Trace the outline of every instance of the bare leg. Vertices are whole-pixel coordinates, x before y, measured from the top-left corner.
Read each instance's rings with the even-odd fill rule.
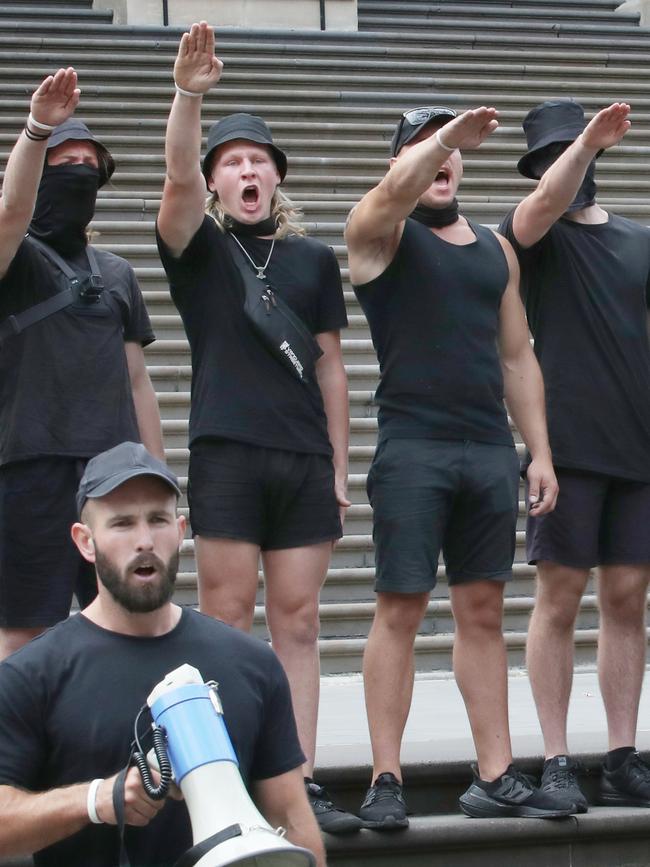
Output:
[[[195,552],[198,572],[199,602],[201,612],[223,620],[227,623],[248,632],[252,626],[258,581],[258,570],[259,548],[256,544],[236,540],[195,536]]]
[[[379,592],[377,596],[376,612],[364,653],[363,670],[366,706],[373,756],[373,782],[381,772],[392,772],[401,783],[400,754],[401,741],[411,705],[414,675],[413,646],[416,634],[424,616],[429,598],[429,593],[406,594]]]
[[[609,737],[609,750],[635,745],[639,703],[645,669],[646,647],[646,600],[650,574],[650,566],[601,566],[598,585],[600,613],[600,624],[598,656],[599,682],[607,716]]]
[[[35,637],[45,631],[49,627],[33,627],[11,628],[0,628],[0,661],[16,651],[26,644]]]
[[[574,657],[574,626],[589,575],[589,569],[578,569],[545,561],[539,563],[535,604],[528,631],[526,662],[544,741],[546,758],[568,754],[567,733],[567,717],[573,677]]]
[[[307,758],[303,770],[304,776],[312,777],[315,755],[320,685],[319,630],[319,593],[326,576],[333,544],[327,542],[306,547],[264,552],[263,558],[266,586],[266,615],[273,647],[283,665],[289,681],[300,743]]]
[[[483,580],[455,585],[449,589],[456,626],[454,646],[454,673],[467,710],[477,754],[480,778],[489,782],[501,776],[512,761],[508,716],[507,673],[506,651],[502,631],[503,586],[501,582]]]

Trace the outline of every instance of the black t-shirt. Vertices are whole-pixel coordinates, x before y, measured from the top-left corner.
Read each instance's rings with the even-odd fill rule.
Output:
[[[175,629],[157,639],[128,637],[100,628],[80,614],[58,625],[0,664],[0,783],[36,792],[113,775],[127,763],[136,715],[154,686],[169,672],[186,662],[198,669],[205,680],[217,680],[226,723],[245,783],[277,776],[301,765],[305,760],[298,741],[287,679],[273,651],[263,642],[187,608]],[[186,804],[170,800],[147,828],[126,827],[126,846],[133,867],[170,867],[192,843]],[[35,855],[36,867],[114,867],[118,862],[118,835],[115,827],[89,824],[80,832]]]
[[[477,441],[513,446],[503,399],[503,380],[497,349],[500,303],[509,278],[509,268],[499,241],[490,230],[470,223],[477,240],[464,246],[447,242],[416,221],[407,219],[397,253],[386,270],[372,282],[353,287],[367,318],[380,365],[380,383],[375,396],[379,409],[379,438],[427,438]]]
[[[172,297],[181,315],[190,345],[193,371],[189,437],[190,445],[200,437],[220,437],[280,449],[328,455],[332,453],[322,398],[317,382],[303,383],[270,354],[254,333],[243,312],[244,291],[242,278],[234,263],[227,239],[210,216],[206,216],[201,226],[180,258],[172,257],[163,241],[158,237],[160,255],[169,279]],[[313,334],[342,329],[348,325],[338,265],[331,248],[314,239],[291,236],[276,243],[266,273],[269,281]],[[241,241],[255,262],[264,263],[269,255],[271,240],[241,237]]]
[[[647,311],[650,304],[650,229],[611,213],[606,224],[585,225],[562,217],[538,243],[526,250],[518,245],[512,231],[513,210],[504,220],[499,230],[512,242],[521,264],[521,286],[536,352],[545,380],[549,436],[554,462],[559,467],[580,469],[650,483],[650,349],[647,327]]]
[[[132,269],[125,260],[107,252],[95,250],[105,288],[98,303],[78,301],[5,340],[0,346],[0,464],[43,456],[90,457],[123,441],[140,439],[132,397],[124,343],[130,341],[146,345],[155,339],[141,293]],[[29,308],[68,287],[68,281],[35,246],[25,240],[19,248],[6,274],[0,281],[0,321]],[[85,253],[69,264],[83,277],[90,273]]]

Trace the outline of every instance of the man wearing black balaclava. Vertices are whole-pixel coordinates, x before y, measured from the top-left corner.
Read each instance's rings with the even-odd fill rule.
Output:
[[[70,540],[69,527],[75,520],[75,491],[87,459],[121,441],[141,439],[152,453],[163,456],[160,422],[155,395],[144,364],[143,346],[155,339],[133,270],[123,259],[89,246],[86,232],[94,213],[98,190],[115,170],[112,156],[73,115],[80,93],[72,67],[47,77],[32,95],[30,115],[8,159],[0,202],[0,659],[8,655],[42,630],[67,616],[74,591],[81,605],[89,602],[97,591],[94,576]]]
[[[461,147],[475,147],[497,127],[496,110],[484,107],[461,114],[441,105],[405,111],[393,137],[390,170],[351,212],[346,230],[351,278],[369,324],[380,365],[380,384],[377,390],[379,442],[368,477],[375,547],[377,606],[364,657],[364,684],[373,754],[372,783],[359,814],[368,827],[386,831],[408,825],[400,769],[400,743],[409,710],[413,683],[413,644],[436,582],[439,552],[444,555],[455,627],[454,671],[468,714],[478,758],[474,781],[460,799],[461,808],[473,817],[548,817],[571,814],[573,803],[554,804],[513,766],[508,722],[507,663],[502,627],[504,583],[511,578],[518,507],[518,463],[503,398],[534,457],[528,472],[531,509],[538,514],[552,510],[557,490],[546,432],[542,377],[531,348],[518,288],[518,265],[510,244],[489,229],[472,223],[459,213],[455,197],[462,175]]]
[[[650,806],[650,768],[635,752],[637,717],[646,657],[645,609],[650,572],[650,355],[646,318],[650,301],[650,233],[646,227],[603,210],[596,202],[595,161],[602,151],[617,144],[630,127],[628,104],[616,103],[598,112],[586,127],[582,106],[570,99],[547,100],[529,112],[524,122],[529,150],[517,164],[521,173],[540,182],[504,221],[500,230],[513,242],[522,268],[521,284],[537,354],[546,382],[550,442],[561,492],[553,515],[528,517],[527,558],[537,566],[537,597],[528,633],[527,663],[545,744],[542,786],[548,794],[563,797],[570,791],[582,812],[589,806],[577,782],[575,764],[568,754],[567,715],[572,683],[575,622],[592,567],[599,566],[598,587],[600,618],[598,659],[599,679],[608,722],[609,749],[603,769],[599,802],[612,806]]]

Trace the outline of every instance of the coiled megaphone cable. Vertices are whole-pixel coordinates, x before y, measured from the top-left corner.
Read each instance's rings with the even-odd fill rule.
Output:
[[[132,759],[138,768],[142,779],[142,783],[146,793],[152,800],[162,800],[167,796],[173,776],[171,764],[168,756],[165,730],[154,723],[151,728],[151,732],[153,748],[158,764],[160,776],[160,780],[157,786],[154,782],[150,767],[141,745],[138,730],[138,723],[143,713],[149,710],[148,705],[143,705],[136,718],[134,726],[134,737],[135,747],[132,753]]]

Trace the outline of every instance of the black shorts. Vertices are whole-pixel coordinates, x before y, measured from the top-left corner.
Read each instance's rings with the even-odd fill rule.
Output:
[[[575,568],[587,569],[597,565],[650,564],[650,484],[632,481],[579,470],[556,468],[559,490],[556,508],[552,513],[538,517],[528,517],[526,542],[528,562],[548,561]]]
[[[192,533],[199,536],[234,539],[255,543],[263,550],[278,550],[305,546],[338,539],[342,534],[338,505],[335,497],[333,464],[329,456],[300,453],[263,447],[222,439],[202,439],[192,445],[190,455],[188,493]]]
[[[449,585],[483,579],[507,580],[512,577],[518,507],[519,461],[514,447],[473,442],[426,439],[388,439],[378,446],[368,477],[368,496],[373,509],[373,536],[375,544],[376,575],[375,590],[382,592],[416,593],[429,591],[435,586],[439,555],[442,549]]]
[[[73,592],[82,607],[92,601],[97,592],[94,566],[82,558],[71,538],[70,531],[72,524],[78,520],[75,498],[79,481],[87,461],[54,457],[24,461],[0,467],[0,626],[11,628],[51,626],[69,616]]]

